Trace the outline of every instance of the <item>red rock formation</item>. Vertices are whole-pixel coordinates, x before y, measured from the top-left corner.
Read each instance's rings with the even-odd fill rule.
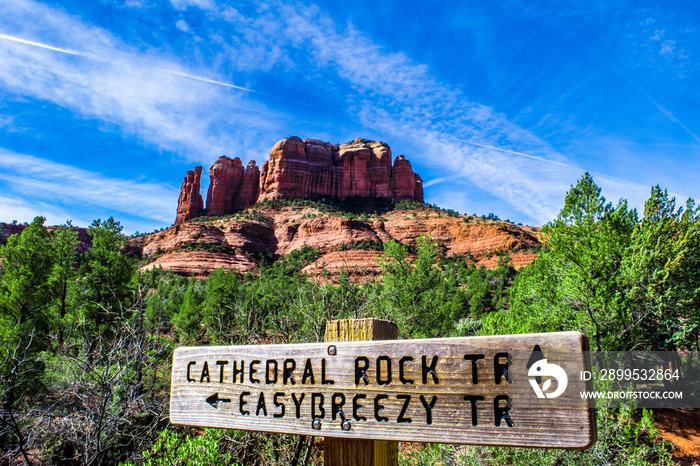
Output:
[[[260,170],[257,166],[255,161],[250,161],[247,166],[244,172],[241,184],[234,197],[233,204],[233,210],[242,210],[256,203],[259,193]]]
[[[382,271],[379,261],[386,258],[383,252],[362,250],[353,250],[351,251],[333,251],[325,254],[315,261],[304,268],[302,273],[321,283],[339,283],[342,274],[346,276],[354,283],[362,283],[377,278]],[[411,261],[414,258],[409,256]]]
[[[352,196],[369,196],[371,192],[371,186],[369,176],[369,164],[371,151],[366,145],[344,145],[339,148],[338,154],[342,162],[342,178],[340,190],[340,197],[344,198]]]
[[[314,139],[304,140],[309,167],[310,182],[308,195],[313,197],[326,196],[330,196],[334,197],[338,196],[337,187],[340,174],[340,161],[337,156],[333,154],[332,147],[330,143]]]
[[[416,185],[415,189],[414,200],[418,201],[423,202],[424,198],[423,187],[423,181],[421,177],[417,174],[415,174]]]
[[[397,157],[398,165],[391,169],[391,150],[385,143],[368,141],[360,139],[350,143],[334,146],[315,139],[302,140],[296,137],[290,137],[278,142],[271,151],[269,162],[264,163],[261,172],[260,195],[258,200],[324,196],[344,198],[356,196],[396,197],[398,199],[410,199],[423,200],[422,187],[422,180],[414,174],[408,161],[403,156]]]
[[[289,137],[277,142],[270,152],[269,159],[259,169],[253,160],[244,170],[240,159],[221,156],[210,169],[211,181],[207,198],[207,215],[220,216],[244,209],[258,202],[270,199],[283,199],[317,197],[379,197],[423,201],[422,179],[414,173],[410,164],[403,156],[396,157],[393,168],[391,150],[386,143],[358,139],[350,143],[334,146],[329,143],[314,139],[303,140],[297,137]],[[200,215],[201,209],[195,214],[194,209],[184,206],[182,216],[179,207],[176,223]],[[193,186],[183,184],[183,193],[187,193],[187,201],[193,196]],[[185,194],[181,194],[181,206]]]
[[[308,195],[310,180],[308,160],[305,148],[305,144],[299,137],[290,137],[277,142],[270,152],[264,178],[261,173],[260,185],[261,193],[258,201],[269,199],[282,199],[298,197],[304,197]]]
[[[0,222],[0,245],[4,245],[9,237],[16,234],[21,234],[28,225],[29,224],[18,224],[16,220],[12,223],[8,223]]]
[[[391,184],[392,197],[398,200],[416,200],[423,201],[422,180],[414,174],[410,162],[401,155],[395,159],[392,171]],[[416,189],[419,184],[421,189]]]
[[[210,184],[207,197],[207,215],[214,216],[219,216],[242,210],[255,203],[258,197],[259,191],[260,170],[254,161],[249,162],[244,170],[241,160],[237,157],[233,159],[222,155],[210,169]]]
[[[153,262],[141,267],[140,270],[145,271],[155,268],[161,268],[165,270],[171,270],[176,274],[186,276],[194,276],[197,278],[204,278],[215,270],[222,267],[227,271],[233,270],[242,274],[257,270],[259,266],[255,259],[245,254],[239,254],[231,255],[223,253],[214,253],[206,251],[184,251],[180,252],[173,252],[158,258]]]
[[[233,204],[235,194],[242,182],[244,171],[241,160],[238,158],[232,159],[222,155],[212,166],[209,171],[210,177],[210,184],[207,197],[207,214],[211,216],[219,216],[233,212]]]
[[[181,223],[189,219],[203,215],[204,203],[200,191],[201,174],[204,167],[198,166],[193,171],[188,171],[182,184],[178,204],[177,215],[175,223]]]
[[[184,274],[207,274],[221,266],[243,272],[259,270],[256,258],[262,253],[269,256],[284,256],[306,245],[324,254],[304,271],[323,281],[327,271],[334,280],[343,269],[359,280],[375,277],[381,270],[375,260],[384,254],[380,251],[354,250],[343,246],[365,242],[379,244],[394,240],[412,248],[416,247],[420,234],[428,234],[444,247],[448,256],[456,255],[488,267],[496,267],[498,258],[493,253],[497,251],[508,251],[516,268],[526,265],[536,258],[540,244],[537,228],[523,227],[505,222],[482,221],[464,216],[450,216],[436,209],[398,210],[370,216],[366,220],[354,219],[328,214],[309,206],[292,205],[283,207],[263,206],[256,207],[263,216],[263,220],[246,220],[242,218],[226,218],[204,222],[195,221],[177,225],[162,231],[128,240],[144,255],[157,260],[141,269],[159,266]],[[212,253],[210,247],[199,247],[203,242],[205,246],[221,245],[224,252]]]
[[[370,183],[372,188],[370,195],[378,197],[391,197],[391,189],[392,159],[391,150],[388,145],[382,142],[377,142],[372,145],[371,149],[372,153],[370,157],[369,170]]]

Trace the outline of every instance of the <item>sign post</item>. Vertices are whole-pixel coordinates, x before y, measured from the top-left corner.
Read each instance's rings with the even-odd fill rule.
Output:
[[[329,466],[398,466],[398,441],[362,439],[354,439],[326,437],[324,441],[324,465]],[[398,338],[398,327],[394,322],[376,319],[359,319],[355,320],[344,320],[330,321],[326,323],[325,342],[393,340]]]
[[[595,416],[590,401],[580,395],[592,387],[578,375],[589,369],[587,337],[577,332],[412,340],[380,340],[396,336],[393,323],[369,319],[357,321],[328,322],[325,343],[204,347],[183,347],[176,349],[173,358],[170,413],[171,422],[178,424],[319,436],[326,437],[326,464],[396,464],[397,441],[578,449],[589,448],[596,440]],[[370,458],[368,463],[351,455]],[[349,341],[360,338],[375,339],[371,341]],[[361,446],[348,442],[366,440]]]

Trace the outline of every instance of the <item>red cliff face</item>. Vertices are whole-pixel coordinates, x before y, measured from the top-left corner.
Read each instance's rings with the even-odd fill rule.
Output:
[[[213,216],[220,216],[229,213],[233,211],[233,203],[235,194],[242,182],[244,171],[241,160],[238,158],[232,159],[225,156],[220,156],[212,166],[209,171],[210,177],[210,184],[207,196],[207,214]]]
[[[508,251],[515,268],[526,265],[536,258],[540,242],[538,238],[539,229],[514,225],[507,222],[483,220],[467,216],[454,216],[428,206],[413,210],[394,210],[377,215],[371,214],[364,220],[356,218],[352,219],[322,211],[313,206],[255,206],[261,216],[257,219],[225,218],[209,221],[196,221],[176,225],[163,231],[130,239],[133,249],[139,248],[145,258],[149,257],[155,261],[143,266],[141,270],[159,267],[184,275],[205,276],[220,267],[245,273],[260,270],[257,258],[262,253],[271,256],[285,256],[305,245],[320,250],[322,255],[302,271],[322,282],[329,280],[339,281],[342,273],[348,273],[350,279],[360,281],[377,278],[381,271],[377,258],[386,256],[381,251],[347,249],[342,246],[367,242],[378,244],[396,241],[414,250],[421,234],[427,234],[444,247],[447,256],[460,256],[469,263],[495,268],[500,260],[497,251]],[[203,243],[224,252],[211,252],[204,247],[193,250],[185,246]]]
[[[270,152],[266,168],[261,174],[260,185],[261,191],[259,201],[270,199],[285,199],[295,197],[308,197],[311,180],[310,169],[304,141],[297,137],[290,137],[278,142]]]
[[[203,215],[204,205],[203,199],[200,193],[201,185],[201,174],[204,167],[198,166],[193,171],[188,171],[181,187],[181,191],[178,203],[177,215],[175,223],[180,223],[193,218]]]
[[[237,211],[242,210],[256,203],[259,195],[260,168],[257,166],[255,161],[250,161],[244,171],[241,184],[235,195],[233,203],[233,209]]]
[[[222,155],[210,169],[210,184],[207,197],[207,215],[214,216],[219,216],[245,209],[257,201],[260,171],[255,162],[251,161],[244,170],[241,160],[237,157],[233,159]]]
[[[401,155],[396,158],[392,170],[391,187],[392,197],[398,200],[419,200],[423,201],[422,183],[422,179],[414,174],[410,162]],[[416,195],[418,191],[420,199]]]
[[[253,160],[244,169],[240,159],[223,156],[216,161],[209,171],[211,179],[207,200],[206,213],[211,216],[220,216],[244,209],[255,203],[269,199],[280,199],[326,197],[337,197],[342,199],[353,196],[393,198],[399,200],[412,200],[423,201],[422,179],[413,172],[411,165],[403,156],[397,157],[392,168],[392,151],[386,143],[358,139],[348,144],[334,145],[319,140],[290,137],[277,142],[270,152],[269,159],[259,169]],[[187,185],[187,178],[182,187],[176,223],[201,215],[202,207],[188,203],[194,194],[194,181]],[[197,179],[195,192],[199,192],[199,177]]]
[[[258,200],[322,196],[345,198],[355,196],[388,197],[403,200],[407,199],[423,201],[422,180],[413,173],[410,163],[402,156],[397,157],[394,167],[391,166],[391,149],[384,142],[376,142],[359,139],[351,143],[332,146],[328,143],[312,139],[302,140],[296,137],[291,137],[278,142],[271,151],[269,161],[264,165],[261,174],[261,188]]]
[[[378,197],[391,197],[391,193],[392,157],[391,150],[387,144],[381,142],[377,142],[372,145],[371,149],[372,153],[370,157],[369,166],[369,171],[370,183],[373,190],[370,195]],[[423,200],[422,194],[419,200]]]

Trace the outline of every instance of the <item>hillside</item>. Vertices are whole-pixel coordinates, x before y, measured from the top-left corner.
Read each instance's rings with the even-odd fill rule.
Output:
[[[320,256],[302,272],[318,280],[335,280],[341,272],[347,272],[355,282],[377,276],[384,243],[396,240],[414,251],[419,235],[428,234],[444,247],[447,256],[463,256],[470,262],[493,268],[497,266],[499,254],[507,252],[517,269],[535,259],[540,244],[533,228],[519,226],[498,220],[465,216],[424,204],[422,179],[403,155],[392,158],[391,148],[384,142],[359,138],[346,144],[334,144],[317,140],[288,137],[277,142],[260,168],[251,160],[245,168],[239,158],[219,157],[208,171],[210,182],[205,202],[201,192],[202,166],[187,172],[181,187],[175,224],[166,230],[134,239],[128,245],[136,254],[142,256],[141,271],[161,267],[181,275],[205,276],[220,267],[244,273],[258,271],[262,261],[271,262],[305,246],[321,252]]]
[[[167,390],[172,352],[177,346],[307,342],[322,340],[326,321],[372,316],[396,322],[401,339],[581,330],[597,349],[667,348],[681,355],[698,346],[697,330],[688,331],[677,322],[687,322],[697,314],[697,276],[687,273],[698,254],[698,211],[683,216],[660,188],[649,203],[673,215],[662,235],[648,235],[659,230],[659,220],[640,221],[624,202],[605,216],[595,218],[603,201],[577,195],[601,192],[587,173],[567,196],[567,208],[546,230],[548,247],[541,249],[537,228],[519,226],[493,217],[466,216],[413,200],[349,196],[344,199],[268,199],[225,216],[199,216],[154,233],[125,238],[116,220],[96,221],[90,229],[45,227],[40,217],[28,225],[0,224],[3,260],[2,317],[13,362],[4,393],[10,395],[7,411],[22,417],[24,423],[11,427],[28,442],[10,448],[22,449],[42,464],[58,464],[44,446],[57,442],[67,446],[59,454],[69,458],[137,458],[161,444],[150,434],[181,435],[162,428],[168,405]],[[651,425],[653,415],[626,405],[618,409],[600,408],[596,416],[600,439],[589,451],[548,453],[553,460],[592,465],[599,458],[622,458],[614,464],[670,464],[671,456],[695,461],[697,430],[691,409],[654,410],[659,436]],[[541,464],[541,453],[530,450],[471,450],[475,459],[492,458],[496,464]],[[655,289],[671,290],[677,301],[654,311],[647,295],[635,294],[622,272],[653,282]],[[660,285],[657,271],[635,262],[640,244],[644,255],[666,251],[676,281]],[[246,451],[270,453],[252,439],[235,456],[243,464],[272,464],[253,462]],[[507,255],[520,268],[538,255],[545,260],[517,271],[501,263]],[[282,445],[286,465],[298,447],[286,439]],[[185,441],[206,441],[200,432],[184,431]],[[445,446],[427,446],[419,454],[444,454]],[[104,417],[106,429],[92,429],[89,419]],[[682,364],[687,378],[697,381],[692,364]],[[582,295],[602,304],[586,310]],[[223,442],[211,451],[227,452],[234,445]],[[178,276],[150,271],[156,267],[173,270]],[[306,450],[318,458],[321,454],[310,442]],[[48,424],[40,422],[45,415],[57,420]],[[631,317],[644,325],[627,326]],[[22,232],[15,240],[5,241],[8,235]],[[588,220],[597,228],[579,228]],[[45,411],[31,410],[38,403]],[[95,451],[98,440],[105,448]]]
[[[461,215],[417,202],[387,203],[371,213],[353,212],[306,200],[266,201],[232,215],[220,217],[202,217],[174,225],[166,230],[132,239],[129,243],[143,256],[142,271],[158,267],[184,275],[204,276],[219,267],[244,273],[259,270],[261,260],[274,260],[304,246],[319,250],[322,255],[302,271],[306,274],[320,280],[337,278],[341,271],[348,272],[352,280],[360,282],[379,273],[377,259],[383,256],[383,243],[395,240],[413,249],[420,234],[429,234],[444,247],[447,256],[463,256],[469,261],[492,268],[497,265],[497,254],[506,251],[517,269],[533,261],[540,245],[535,228],[518,226],[508,222]],[[371,199],[356,204],[364,204],[371,207]]]
[[[259,271],[262,261],[273,262],[304,246],[319,251],[321,255],[301,272],[319,281],[335,281],[342,272],[347,272],[352,280],[360,282],[378,275],[385,243],[395,240],[414,252],[420,234],[428,234],[443,247],[447,256],[463,256],[468,262],[495,268],[502,253],[508,253],[514,266],[519,268],[533,261],[540,246],[536,228],[518,226],[493,216],[485,217],[466,216],[423,203],[423,182],[404,155],[394,157],[387,143],[359,138],[343,145],[291,136],[277,142],[260,168],[251,160],[245,168],[239,158],[219,157],[208,171],[210,181],[205,203],[201,190],[203,167],[199,166],[186,173],[177,203],[177,214],[174,225],[162,231],[130,238],[122,251],[139,258],[141,271],[159,267],[179,275],[203,277],[221,267],[243,273]],[[0,245],[12,234],[21,232],[24,225],[0,224]],[[79,229],[82,253],[91,246],[91,240],[85,229]]]
[[[220,267],[242,273],[259,271],[261,261],[273,262],[304,246],[319,250],[321,256],[302,270],[305,275],[320,281],[335,281],[344,270],[353,281],[359,282],[376,277],[380,271],[378,261],[383,255],[383,243],[394,240],[403,244],[413,251],[420,234],[428,234],[443,246],[447,256],[464,256],[466,261],[494,269],[502,253],[507,253],[517,270],[536,259],[540,244],[537,227],[519,226],[505,221],[462,215],[417,202],[399,203],[384,202],[372,213],[360,213],[355,207],[349,210],[307,200],[280,200],[263,202],[231,215],[216,217],[201,217],[174,225],[161,231],[129,238],[123,251],[140,259],[141,271],[158,267],[185,276],[204,277]],[[20,233],[27,225],[0,223],[0,244],[4,244],[9,236]],[[81,253],[91,248],[91,239],[85,228],[74,228],[78,233]],[[354,203],[377,207],[377,200],[365,199]]]

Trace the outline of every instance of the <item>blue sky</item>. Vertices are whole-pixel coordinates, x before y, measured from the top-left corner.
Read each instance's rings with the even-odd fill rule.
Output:
[[[45,215],[51,225],[71,220],[84,227],[96,218],[116,217],[129,233],[168,226],[174,221],[179,188],[186,171],[200,164],[207,169],[221,154],[262,163],[276,141],[292,135],[341,143],[360,137],[387,141],[395,155],[405,154],[425,182],[425,201],[465,213],[492,214],[518,222],[540,226],[556,216],[568,187],[589,170],[609,200],[628,199],[633,206],[641,207],[651,185],[659,184],[681,200],[700,197],[700,5],[692,1],[485,1],[225,2],[210,0],[62,0],[58,1],[4,0],[0,3],[0,221],[29,221],[36,215]]]

